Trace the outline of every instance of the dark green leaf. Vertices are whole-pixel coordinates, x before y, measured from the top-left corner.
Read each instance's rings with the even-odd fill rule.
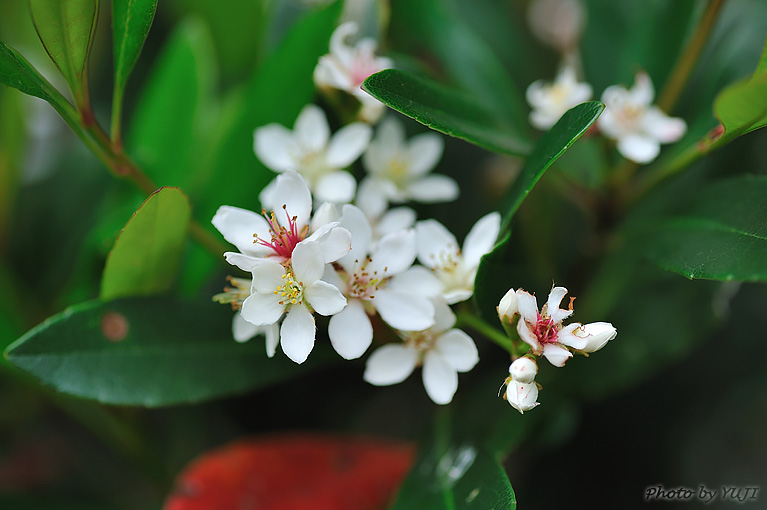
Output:
[[[724,126],[724,133],[716,140],[712,146],[714,148],[724,145],[736,137],[763,127],[767,124],[767,73],[762,73],[751,78],[734,84],[725,89],[717,98],[714,105],[715,113]]]
[[[428,78],[396,69],[388,69],[372,75],[365,80],[363,89],[388,106],[429,127],[448,135],[460,138],[490,150],[516,155],[523,155],[530,151],[530,146],[515,133],[499,125],[487,108],[466,93],[452,89]]]
[[[508,274],[507,255],[512,218],[530,191],[544,173],[597,119],[605,107],[601,102],[587,102],[572,108],[546,133],[539,140],[520,174],[506,193],[501,208],[504,219],[498,243],[494,249],[482,258],[475,281],[475,296],[480,312],[487,322],[497,323],[495,309],[504,293],[509,289],[508,280],[503,276]]]
[[[179,188],[162,188],[150,196],[127,223],[108,256],[101,284],[101,298],[106,301],[119,297],[149,294],[161,292],[170,288],[175,275],[181,253],[184,247],[191,210],[188,198]]]
[[[114,51],[115,89],[119,91],[119,97],[121,97],[129,75],[138,58],[152,23],[157,5],[157,0],[112,0]]]
[[[156,64],[141,95],[138,108],[130,124],[127,140],[128,150],[157,184],[179,186],[187,191],[202,158],[212,143],[210,135],[204,127],[211,120],[206,117],[211,99],[215,69],[211,39],[204,25],[199,20],[191,19],[185,21],[178,27],[165,47]]]
[[[646,253],[664,269],[679,273],[689,278],[700,278],[722,280],[767,281],[767,177],[747,175],[712,185],[697,196],[691,209],[683,215],[666,221],[648,235],[644,244]]]
[[[503,468],[491,454],[474,443],[467,441],[454,441],[438,437],[430,440],[401,487],[394,510],[467,510],[471,509],[494,510],[514,510],[516,506],[515,495]]]
[[[305,365],[296,365],[280,354],[273,359],[266,358],[263,341],[257,338],[241,345],[231,338],[232,311],[213,302],[201,303],[187,302],[166,298],[127,298],[109,302],[93,301],[74,306],[38,325],[13,344],[5,353],[10,362],[61,392],[111,404],[157,406],[196,402],[255,389],[293,376],[322,362],[323,352],[314,352]]]
[[[13,49],[0,42],[0,83],[17,89],[26,94],[41,98],[56,106],[72,108],[59,92],[21,55]]]
[[[85,90],[87,77],[85,71],[98,12],[99,0],[70,0],[63,2],[59,0],[28,0],[35,28],[46,51],[67,81],[76,99],[80,99]]]

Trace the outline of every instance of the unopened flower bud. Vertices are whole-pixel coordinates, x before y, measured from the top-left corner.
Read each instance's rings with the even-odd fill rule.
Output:
[[[509,368],[509,372],[513,380],[522,383],[528,384],[533,382],[537,373],[537,365],[535,361],[528,357],[521,357],[514,361]]]
[[[517,313],[517,299],[515,289],[510,289],[502,298],[497,308],[498,316],[502,322],[511,321],[513,315]]]
[[[530,383],[523,383],[513,380],[508,383],[506,393],[506,397],[511,406],[518,410],[522,414],[526,411],[528,411],[540,404],[537,402],[538,392],[538,387],[534,382]]]
[[[599,350],[606,345],[606,343],[616,337],[617,333],[616,329],[611,323],[603,322],[588,323],[582,327],[582,331],[587,335],[586,339],[587,341],[586,346],[580,349],[582,351],[588,353],[594,352]]]

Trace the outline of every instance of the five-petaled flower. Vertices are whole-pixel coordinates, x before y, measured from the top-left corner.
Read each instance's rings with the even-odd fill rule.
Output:
[[[529,119],[531,124],[537,129],[544,130],[551,128],[560,118],[566,112],[573,107],[588,100],[592,97],[592,87],[587,83],[577,82],[575,70],[567,65],[560,70],[554,82],[550,84],[546,83],[542,80],[535,81],[528,88],[526,92],[526,98],[532,109]]]
[[[686,124],[683,119],[669,117],[656,106],[651,106],[654,98],[654,89],[650,78],[644,71],[636,74],[634,86],[630,89],[617,85],[609,87],[602,93],[602,100],[605,104],[605,109],[597,122],[602,133],[609,138],[617,140],[617,149],[624,157],[637,163],[648,163],[655,159],[660,151],[660,145],[675,142],[683,136],[686,130]]]

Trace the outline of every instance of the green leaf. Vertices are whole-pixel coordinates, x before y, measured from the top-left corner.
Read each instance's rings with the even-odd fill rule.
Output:
[[[63,2],[59,0],[28,0],[34,25],[40,39],[47,53],[66,79],[77,101],[87,92],[86,64],[96,23],[99,4],[98,0],[70,0]]]
[[[197,19],[188,19],[181,23],[165,46],[152,71],[139,100],[138,107],[130,124],[127,141],[129,151],[140,164],[150,178],[162,185],[178,186],[189,191],[189,184],[194,178],[203,156],[209,149],[212,142],[203,125],[210,121],[207,117],[216,71],[213,61],[212,41],[203,23]]]
[[[503,199],[501,209],[504,218],[497,246],[482,258],[475,281],[475,298],[480,312],[485,320],[493,324],[497,322],[497,317],[494,311],[501,298],[509,288],[509,280],[503,276],[510,274],[507,259],[511,229],[511,220],[525,198],[544,173],[597,119],[604,109],[604,104],[597,102],[588,102],[577,106],[566,112],[556,124],[540,138],[520,174],[509,189]]]
[[[456,137],[490,150],[515,155],[524,155],[529,152],[530,146],[515,133],[500,125],[486,108],[466,93],[448,87],[425,77],[395,69],[388,69],[372,75],[363,82],[363,89],[388,106],[439,132]]]
[[[257,338],[245,343],[237,343],[231,337],[231,309],[214,303],[187,302],[168,298],[151,297],[121,299],[109,302],[93,301],[74,306],[38,325],[9,347],[5,355],[11,363],[61,392],[110,404],[156,406],[196,402],[255,389],[292,377],[320,364],[331,355],[318,349],[304,365],[297,365],[280,355],[268,360],[262,341]]]
[[[49,82],[20,54],[0,41],[0,83],[17,89],[26,94],[40,98],[52,103],[55,97],[66,102]]]
[[[152,24],[157,5],[157,0],[112,0],[114,51],[114,79],[115,97],[121,100],[128,77],[138,58]]]
[[[748,281],[767,281],[767,177],[747,175],[714,184],[701,192],[690,209],[683,215],[666,221],[648,234],[644,244],[647,255],[664,269],[681,274],[691,279],[695,278]]]
[[[453,441],[446,438],[437,437],[430,439],[429,447],[425,448],[400,489],[394,510],[468,510],[473,509],[514,510],[516,506],[516,499],[510,483],[502,467],[494,457],[484,449],[469,441]]]
[[[185,194],[177,188],[162,188],[151,195],[147,199],[127,223],[108,256],[102,280],[100,297],[104,300],[109,300],[119,297],[157,293],[169,289],[173,281],[181,253],[184,247],[191,211],[189,201]]]

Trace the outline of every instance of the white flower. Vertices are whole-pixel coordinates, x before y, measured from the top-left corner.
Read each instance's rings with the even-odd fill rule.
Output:
[[[541,41],[565,53],[574,50],[578,42],[585,23],[585,10],[580,0],[534,0],[529,4],[528,17],[528,22],[532,32]]]
[[[350,251],[351,235],[347,230],[338,227],[337,223],[325,224],[309,235],[309,224],[311,220],[312,200],[310,191],[304,179],[294,171],[286,171],[278,176],[268,198],[269,204],[263,203],[272,210],[268,215],[264,209],[261,216],[252,211],[230,206],[221,206],[212,220],[213,225],[220,231],[226,240],[238,248],[239,252],[228,252],[224,254],[229,263],[247,271],[267,260],[275,260],[282,263],[289,261],[296,246],[305,240],[317,242],[322,250],[326,263],[333,262]]]
[[[534,360],[528,357],[522,357],[515,360],[509,367],[509,372],[512,380],[522,383],[532,383],[534,380],[537,373],[537,365]]]
[[[273,357],[279,340],[279,331],[277,325],[263,326],[256,326],[248,322],[241,316],[240,311],[243,302],[250,294],[250,290],[253,281],[240,278],[229,277],[227,278],[231,285],[225,288],[223,293],[214,296],[214,301],[231,305],[236,312],[233,319],[232,328],[234,340],[240,343],[245,342],[256,336],[264,335],[266,342],[266,351],[269,358]]]
[[[437,163],[442,155],[444,144],[442,137],[435,133],[425,133],[417,135],[406,141],[404,127],[400,121],[393,117],[388,117],[383,121],[363,158],[363,163],[369,175],[361,183],[357,200],[357,204],[364,204],[369,215],[378,216],[387,208],[389,202],[400,203],[410,200],[423,203],[434,203],[452,201],[458,197],[459,187],[452,178],[442,175],[427,175]]]
[[[529,119],[531,124],[537,129],[546,130],[554,126],[561,116],[574,106],[589,100],[592,96],[592,87],[587,83],[577,82],[575,70],[569,66],[565,66],[559,72],[554,82],[550,84],[545,83],[541,80],[533,82],[526,91],[526,98],[532,109]]]
[[[526,411],[528,411],[540,404],[537,401],[539,391],[535,382],[525,383],[512,380],[507,381],[506,398],[510,405],[516,409],[522,414]]]
[[[385,322],[394,328],[402,330],[422,330],[434,325],[434,306],[429,298],[438,295],[441,290],[440,282],[427,270],[417,267],[411,267],[416,257],[416,244],[415,231],[411,229],[396,231],[385,235],[378,243],[372,244],[372,230],[363,212],[355,206],[345,204],[339,224],[351,232],[353,242],[351,251],[336,262],[342,270],[339,274],[330,267],[326,269],[325,280],[337,286],[348,299],[348,306],[330,319],[329,334],[331,342],[337,352],[347,359],[353,359],[362,355],[372,342],[373,328],[368,316],[377,312]]]
[[[481,218],[472,228],[464,240],[463,249],[460,251],[455,236],[436,220],[419,221],[416,225],[418,240],[418,261],[432,269],[444,285],[443,296],[449,304],[454,304],[470,298],[474,290],[474,282],[481,257],[492,250],[500,229],[501,218],[499,213],[493,212]]]
[[[680,139],[686,131],[686,124],[683,119],[669,117],[656,106],[651,106],[654,96],[654,90],[650,77],[645,73],[641,72],[636,75],[634,86],[629,90],[622,86],[616,85],[607,88],[601,96],[606,108],[598,120],[598,126],[607,137],[617,140],[618,151],[626,158],[638,163],[649,163],[659,155],[660,144],[672,143]]]
[[[339,89],[353,95],[361,102],[362,108],[359,115],[364,120],[370,122],[376,122],[384,110],[384,105],[374,98],[363,91],[360,87],[364,80],[370,75],[385,69],[393,67],[393,62],[389,58],[375,56],[376,41],[370,38],[364,38],[358,41],[355,46],[350,46],[345,43],[345,39],[358,31],[357,23],[353,22],[348,22],[339,26],[333,33],[330,40],[330,53],[320,57],[318,64],[315,68],[313,78],[316,85],[320,88],[330,88]]]
[[[283,172],[290,169],[298,171],[306,180],[311,190],[319,201],[342,203],[352,201],[356,191],[356,181],[350,173],[342,170],[357,160],[367,147],[372,135],[372,129],[366,124],[358,122],[344,126],[331,137],[327,120],[324,111],[316,105],[310,104],[303,108],[296,121],[292,131],[277,123],[269,124],[254,130],[254,150],[258,158],[269,168],[277,172]]]
[[[521,289],[517,290],[517,297],[518,309],[521,317],[517,324],[517,330],[521,339],[530,345],[532,352],[536,355],[542,355],[554,366],[562,367],[572,354],[567,348],[584,352],[592,346],[601,348],[607,341],[615,337],[617,333],[609,323],[595,323],[584,325],[573,323],[566,326],[562,326],[562,321],[572,315],[572,298],[570,308],[566,310],[558,308],[568,289],[562,287],[554,287],[549,294],[547,302],[539,313],[536,298]]]
[[[325,262],[322,250],[318,243],[313,241],[305,241],[298,244],[293,251],[290,265],[284,265],[272,260],[267,260],[252,269],[253,282],[250,296],[243,302],[241,312],[243,318],[255,326],[266,326],[276,324],[283,315],[287,313],[280,329],[280,343],[285,354],[296,363],[303,363],[313,348],[315,337],[315,325],[313,311],[326,316],[340,312],[346,306],[346,300],[336,287],[320,279],[325,269]]]
[[[404,344],[387,344],[374,351],[367,361],[364,378],[369,383],[379,386],[396,384],[405,380],[419,364],[423,365],[422,377],[424,386],[429,397],[437,404],[446,404],[451,401],[457,389],[458,383],[457,372],[469,372],[479,360],[477,349],[472,339],[464,332],[458,329],[451,329],[455,322],[455,317],[447,304],[441,302],[436,304],[435,325],[428,330],[417,332],[400,332],[404,340]]]
[[[503,322],[510,322],[515,314],[518,313],[517,308],[516,292],[514,289],[510,289],[502,298],[497,308],[497,312],[500,320]]]

